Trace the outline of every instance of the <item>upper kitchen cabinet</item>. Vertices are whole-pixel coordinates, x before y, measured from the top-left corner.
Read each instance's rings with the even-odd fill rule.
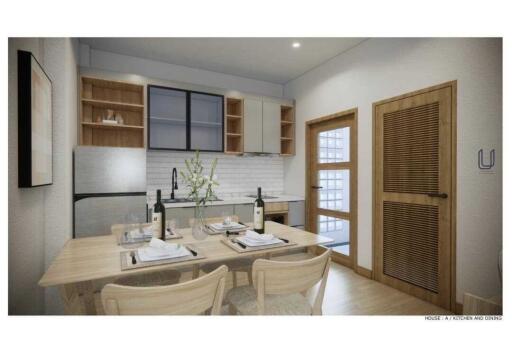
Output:
[[[286,156],[291,156],[295,154],[295,130],[294,107],[286,105],[281,105],[280,110],[281,122],[281,155]]]
[[[149,148],[156,149],[164,149],[187,150],[187,94],[185,91],[155,86],[148,86],[148,142]]]
[[[81,77],[80,121],[79,134],[80,145],[120,147],[129,147],[144,148],[144,101],[143,92],[144,86],[135,84],[88,77]]]
[[[281,121],[283,116],[282,109],[285,107],[293,109],[291,106],[283,106],[279,103],[268,101],[264,101],[257,99],[250,99],[246,98],[244,101],[244,152],[280,154],[287,150],[282,147],[282,135],[283,130]]]
[[[242,154],[244,151],[244,134],[243,136],[244,122],[243,112],[244,104],[244,100],[239,98],[228,97],[226,98],[225,133],[225,153],[230,154]]]
[[[158,86],[148,85],[148,148],[152,149],[173,150],[180,150],[223,151],[224,96]]]
[[[268,102],[263,102],[263,118],[262,122],[263,142],[262,140],[263,153],[268,153],[279,154],[280,152],[280,108],[280,104]]]
[[[207,151],[223,151],[223,104],[224,100],[222,96],[191,92],[190,95],[190,115],[191,119],[190,134],[190,145],[193,150],[197,149]]]
[[[262,120],[263,114],[262,101],[260,100],[246,98],[244,101],[244,152],[263,152],[263,125]]]

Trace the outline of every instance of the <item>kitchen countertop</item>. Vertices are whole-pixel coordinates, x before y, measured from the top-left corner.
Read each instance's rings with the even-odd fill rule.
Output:
[[[217,201],[209,202],[205,205],[208,206],[233,205],[236,204],[252,204],[255,199],[248,197],[225,197],[227,198],[221,197],[222,201]],[[264,199],[264,203],[284,202],[297,201],[305,201],[304,197],[302,197],[291,195],[271,195],[277,197],[270,199]],[[164,203],[165,208],[177,208],[194,207],[196,203],[192,202],[182,202],[178,203]]]

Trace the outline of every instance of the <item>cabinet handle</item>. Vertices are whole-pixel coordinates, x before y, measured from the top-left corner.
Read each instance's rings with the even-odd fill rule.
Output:
[[[311,188],[316,189],[321,189],[324,187],[320,186],[311,186]]]
[[[434,197],[441,198],[445,199],[449,197],[448,196],[446,193],[428,193],[430,194],[426,194],[430,197]]]

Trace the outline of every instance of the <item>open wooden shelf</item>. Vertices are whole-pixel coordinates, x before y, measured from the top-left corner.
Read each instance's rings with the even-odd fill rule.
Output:
[[[226,97],[226,103],[225,131],[225,154],[242,154],[243,152],[243,99]]]
[[[143,126],[139,126],[123,125],[116,124],[98,123],[94,123],[84,122],[80,124],[85,127],[100,128],[120,129],[135,130],[143,130],[144,128]]]
[[[144,147],[144,86],[135,84],[88,77],[83,76],[81,80],[81,114],[79,127],[80,133],[80,144],[94,146],[127,147]],[[108,111],[121,118],[118,124],[102,123],[102,119],[106,119]]]
[[[281,155],[286,156],[293,156],[295,153],[295,129],[294,110],[294,106],[281,105]]]
[[[82,98],[82,103],[84,104],[93,106],[99,108],[110,109],[114,108],[119,110],[136,111],[141,111],[144,109],[144,105],[138,104],[134,104],[118,102],[106,101],[90,99]]]

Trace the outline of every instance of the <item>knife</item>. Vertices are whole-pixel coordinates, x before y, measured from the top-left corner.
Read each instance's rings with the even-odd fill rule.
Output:
[[[193,256],[197,256],[198,254],[196,251],[188,247],[186,248],[191,252]]]
[[[231,242],[237,244],[244,249],[246,249],[247,246],[242,243],[239,242],[234,240],[231,240]]]
[[[133,265],[137,264],[137,259],[136,261],[135,253],[133,252],[130,253],[131,259],[131,261]]]

